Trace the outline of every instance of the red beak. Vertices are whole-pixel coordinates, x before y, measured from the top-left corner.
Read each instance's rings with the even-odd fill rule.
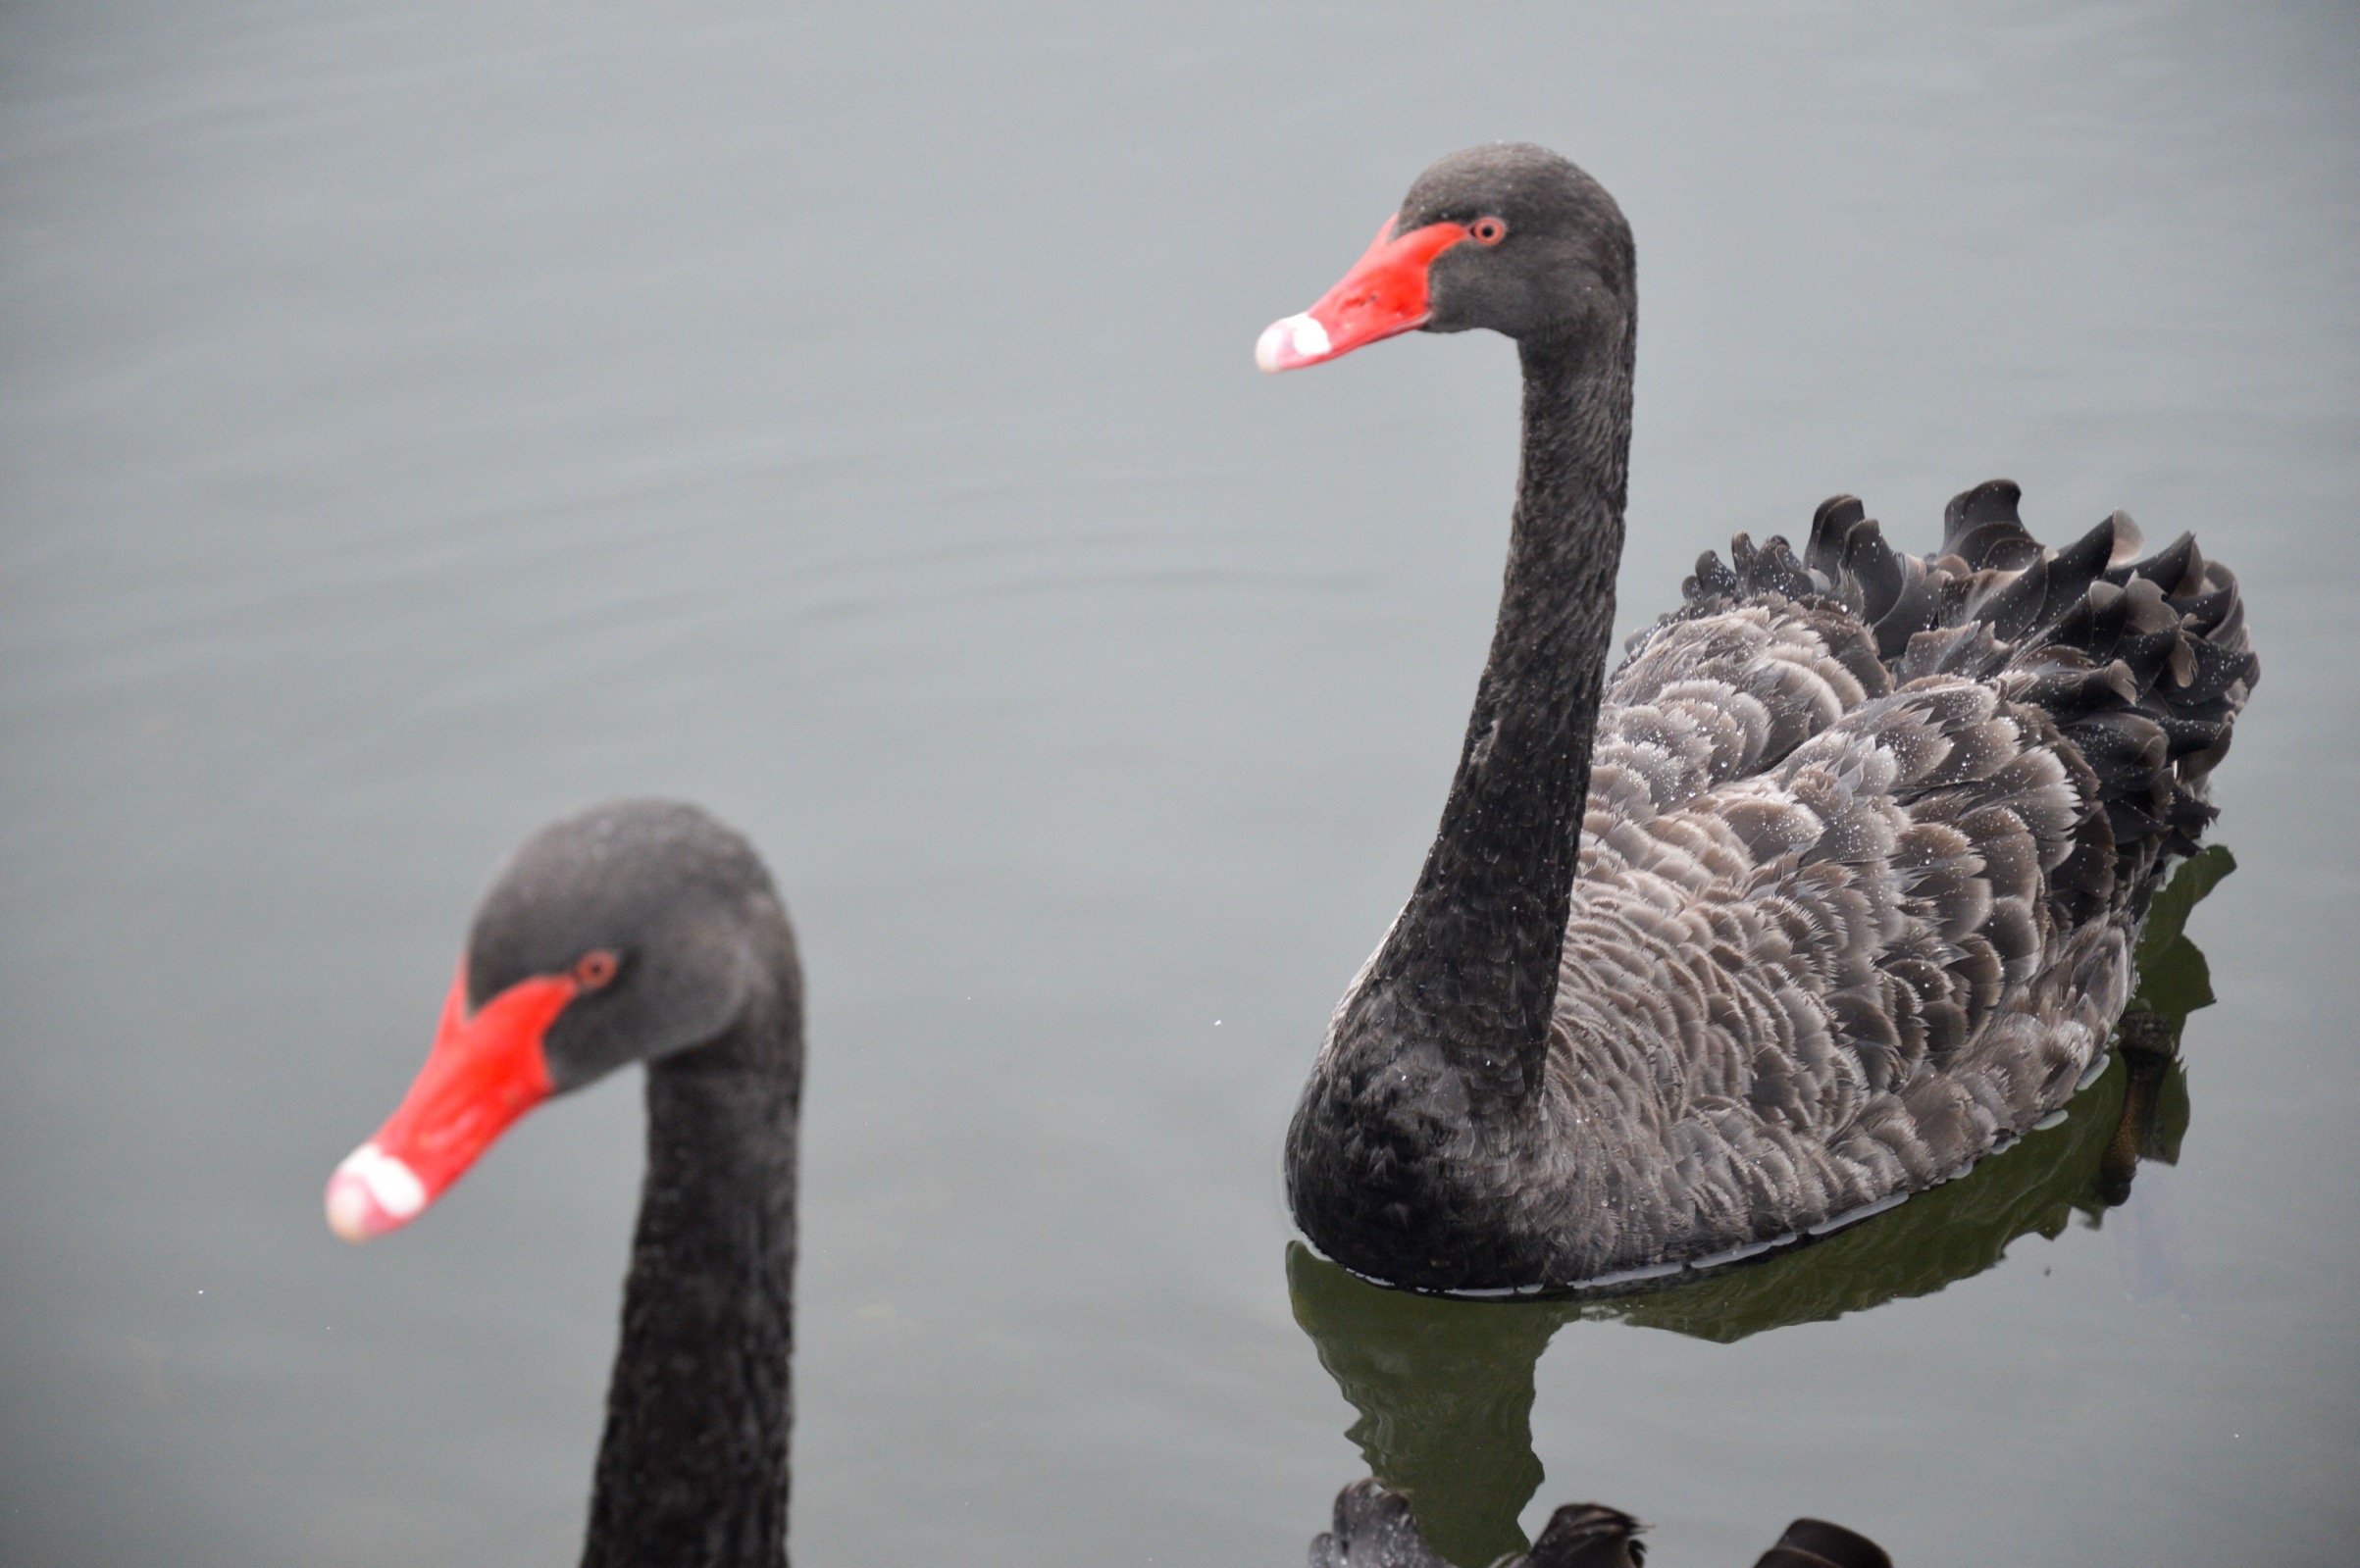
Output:
[[[1288,370],[1327,361],[1368,343],[1416,329],[1429,319],[1428,269],[1436,255],[1470,236],[1465,226],[1439,222],[1395,237],[1390,219],[1360,262],[1308,311],[1272,324],[1257,341],[1256,362],[1265,373]]]
[[[414,1218],[454,1183],[512,1123],[550,1094],[551,1085],[543,1052],[544,1034],[580,989],[568,975],[537,977],[515,984],[468,1017],[466,972],[463,960],[448,996],[429,1059],[391,1118],[338,1166],[326,1190],[329,1225],[343,1239],[357,1242],[397,1228]]]

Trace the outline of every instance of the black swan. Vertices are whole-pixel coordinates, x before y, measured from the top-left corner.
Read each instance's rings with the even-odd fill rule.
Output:
[[[428,1061],[393,1117],[339,1166],[326,1189],[329,1224],[346,1239],[363,1240],[415,1219],[527,1109],[634,1061],[646,1061],[647,1160],[582,1562],[587,1566],[664,1564],[778,1568],[786,1562],[798,1108],[803,1056],[800,978],[791,926],[766,870],[744,839],[693,806],[634,799],[594,807],[541,829],[514,852],[482,901]]]
[[[1523,371],[1522,458],[1499,620],[1437,836],[1407,904],[1339,1005],[1286,1138],[1288,1195],[1304,1234],[1337,1262],[1381,1283],[1454,1293],[1623,1287],[1740,1259],[1866,1215],[1959,1174],[2050,1116],[2107,1062],[2106,1037],[2132,986],[2131,947],[2160,873],[2207,825],[2204,784],[2258,674],[2234,579],[2183,537],[2144,560],[2121,512],[2063,549],[2041,547],[2018,521],[2016,485],[1992,481],[1953,500],[1937,554],[1898,554],[1850,496],[1822,504],[1800,554],[1779,538],[1701,558],[1680,608],[1638,635],[1607,679],[1626,487],[1635,330],[1634,243],[1615,200],[1569,161],[1534,145],[1494,145],[1452,154],[1422,174],[1363,258],[1319,303],[1264,331],[1256,358],[1273,372],[1321,362],[1398,332],[1491,328],[1516,339]]]
[[[1335,1502],[1333,1531],[1314,1539],[1308,1554],[1308,1568],[1453,1568],[1452,1561],[1439,1553],[1419,1535],[1407,1497],[1369,1479],[1345,1488]],[[1601,1503],[1576,1503],[1558,1508],[1528,1552],[1501,1558],[1496,1568],[1643,1568],[1647,1548],[1637,1536],[1647,1528],[1629,1515]],[[1843,1527],[1802,1517],[1792,1522],[1777,1542],[1756,1561],[1754,1568],[1892,1568],[1890,1557],[1875,1543]]]

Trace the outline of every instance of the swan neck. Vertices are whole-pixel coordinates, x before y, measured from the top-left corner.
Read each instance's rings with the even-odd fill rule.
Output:
[[[583,1560],[586,1568],[663,1562],[784,1568],[788,1510],[797,1133],[802,1053],[799,996],[793,990],[759,999],[723,1037],[649,1065],[646,1074],[647,1158]]]
[[[1509,555],[1495,632],[1443,818],[1417,885],[1371,972],[1393,1016],[1383,1030],[1398,1039],[1431,1041],[1480,1099],[1484,1090],[1518,1099],[1538,1093],[1546,1054],[1589,778],[1593,736],[1611,646],[1616,571],[1622,549],[1631,412],[1631,333],[1626,316],[1619,329],[1575,345],[1523,345],[1522,448]]]

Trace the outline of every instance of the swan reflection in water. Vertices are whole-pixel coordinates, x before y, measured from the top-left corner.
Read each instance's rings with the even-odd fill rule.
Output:
[[[1406,1495],[1430,1555],[1368,1552],[1368,1561],[1407,1564],[1437,1560],[1480,1568],[1529,1545],[1517,1521],[1544,1477],[1529,1435],[1536,1361],[1561,1325],[1579,1319],[1615,1319],[1727,1343],[1787,1324],[1828,1320],[1896,1299],[1928,1294],[1992,1267],[2020,1236],[2058,1237],[2078,1213],[2092,1230],[2130,1199],[2140,1162],[2176,1163],[2190,1108],[2177,1047],[2186,1015],[2213,1002],[2207,964],[2182,929],[2190,911],[2235,865],[2227,848],[2213,845],[2182,864],[2155,901],[2138,948],[2139,986],[2118,1027],[2114,1064],[2071,1103],[2069,1115],[1958,1180],[1834,1235],[1710,1276],[1641,1294],[1501,1302],[1420,1295],[1370,1285],[1294,1242],[1286,1253],[1293,1312],[1359,1418],[1349,1430],[1381,1489],[1361,1483],[1339,1498],[1338,1520],[1367,1518],[1356,1534],[1376,1533],[1383,1489]],[[2152,1214],[2136,1214],[2123,1257],[2127,1289],[2141,1298],[2177,1292],[2177,1244]]]

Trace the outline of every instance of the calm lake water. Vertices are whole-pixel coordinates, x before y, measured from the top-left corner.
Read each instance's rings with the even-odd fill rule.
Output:
[[[0,19],[0,1559],[38,1564],[550,1564],[577,1551],[640,1161],[636,1073],[533,1117],[413,1232],[355,1251],[323,1226],[320,1184],[421,1062],[471,905],[502,851],[559,809],[621,791],[690,795],[750,833],[799,921],[811,992],[793,1542],[803,1564],[1299,1563],[1338,1486],[1389,1464],[1496,1537],[1599,1496],[1656,1522],[1665,1565],[1748,1563],[1792,1514],[1821,1512],[1878,1536],[1904,1564],[2345,1562],[2360,1520],[2360,1071],[2348,999],[2360,915],[2354,525],[2360,486],[2360,16],[2339,5],[1881,7],[937,6],[146,5],[76,0]],[[1254,335],[1326,287],[1433,156],[1501,135],[1556,145],[1616,190],[1639,233],[1643,315],[1625,627],[1673,604],[1686,563],[1736,529],[1791,531],[1843,488],[1923,548],[1952,491],[2005,473],[2051,537],[2127,506],[2158,542],[2188,527],[2242,575],[2265,676],[2216,790],[2237,870],[2187,920],[2212,977],[2126,1205],[2089,1195],[2122,1070],[2022,1164],[1701,1304],[1518,1314],[1364,1296],[1289,1248],[1278,1141],[1330,1006],[1408,890],[1439,809],[1491,623],[1514,461],[1514,358],[1498,338],[1411,338],[1305,377],[1257,376]],[[1443,1478],[1455,1424],[1491,1420],[1498,1467]]]

